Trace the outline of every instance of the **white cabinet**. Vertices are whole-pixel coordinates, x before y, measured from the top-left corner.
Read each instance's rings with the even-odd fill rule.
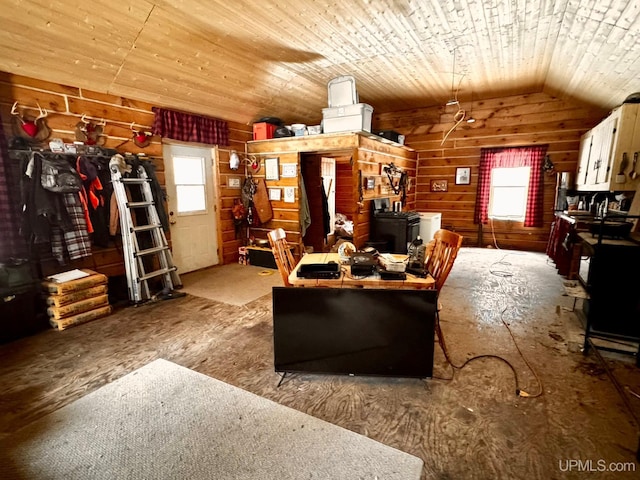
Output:
[[[622,160],[625,153],[630,160],[636,152],[640,152],[640,104],[624,104],[612,111],[610,115],[596,126],[582,136],[579,155],[579,164],[576,183],[577,190],[584,191],[635,191],[640,181],[640,177],[635,179],[631,179],[632,163],[628,161],[626,166],[622,165]],[[617,174],[624,173],[624,177]]]

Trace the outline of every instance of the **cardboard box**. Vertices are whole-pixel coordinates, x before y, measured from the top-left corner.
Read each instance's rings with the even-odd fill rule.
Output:
[[[373,107],[367,104],[360,103],[354,105],[323,109],[323,133],[332,133],[356,131],[362,131],[371,132],[371,126]]]
[[[88,269],[82,269],[83,272],[88,273],[88,276],[75,280],[60,283],[52,281],[43,281],[41,284],[44,291],[50,294],[57,295],[64,295],[81,290],[93,287],[99,285],[103,285],[108,283],[108,278],[104,275]]]
[[[275,131],[277,127],[276,125],[264,122],[258,123],[253,123],[253,140],[261,140],[272,139]]]
[[[107,305],[72,316],[61,319],[50,318],[49,321],[54,328],[61,330],[93,320],[107,316],[111,313],[112,309],[111,305]]]
[[[107,293],[108,285],[99,285],[94,287],[73,292],[63,295],[50,295],[44,298],[47,306],[53,306],[58,307],[102,295]]]
[[[66,305],[59,306],[51,306],[47,308],[47,313],[50,318],[56,319],[60,319],[68,317],[101,307],[108,305],[108,294],[98,296],[86,299]]]

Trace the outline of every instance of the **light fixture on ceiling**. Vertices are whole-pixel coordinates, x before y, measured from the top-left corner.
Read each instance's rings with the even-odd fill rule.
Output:
[[[463,78],[465,77],[463,73],[458,83],[458,85],[456,89],[455,82],[456,56],[456,51],[458,47],[455,47],[453,51],[453,61],[452,72],[451,91],[451,95],[450,99],[446,102],[446,106],[451,106],[455,105],[460,106],[458,99],[458,94],[459,88]]]
[[[470,124],[476,122],[475,118],[472,116],[473,102],[473,92],[471,89],[471,99],[470,103],[469,116],[466,121]]]

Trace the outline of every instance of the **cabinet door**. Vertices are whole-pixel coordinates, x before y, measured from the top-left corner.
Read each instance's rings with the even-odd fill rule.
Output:
[[[585,186],[593,186],[596,184],[600,167],[602,163],[601,153],[603,137],[603,123],[600,123],[592,129],[591,149],[586,169],[586,177]]]
[[[592,148],[593,130],[590,130],[581,137],[578,168],[576,181],[576,185],[578,188],[587,184],[587,179],[589,160],[591,154]]]
[[[613,148],[615,143],[617,128],[618,116],[612,114],[602,122],[600,132],[600,163],[597,171],[597,175],[595,181],[596,185],[608,184],[612,174],[611,170],[613,163]]]

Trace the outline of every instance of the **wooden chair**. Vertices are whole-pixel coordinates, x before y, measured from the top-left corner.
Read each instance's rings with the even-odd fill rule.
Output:
[[[267,236],[272,249],[273,255],[277,266],[283,280],[285,286],[291,286],[288,279],[289,275],[296,265],[291,249],[286,239],[286,233],[281,227],[268,232]]]
[[[426,258],[425,267],[435,280],[435,288],[439,292],[444,284],[452,268],[462,243],[463,236],[449,230],[441,229],[434,234],[434,238],[427,246],[425,254]]]
[[[451,363],[440,325],[439,312],[442,306],[439,300],[439,294],[452,268],[462,243],[463,236],[449,230],[441,229],[434,234],[434,239],[427,244],[425,267],[435,280],[435,287],[438,292],[438,298],[436,310],[435,328],[439,343],[447,360]]]

